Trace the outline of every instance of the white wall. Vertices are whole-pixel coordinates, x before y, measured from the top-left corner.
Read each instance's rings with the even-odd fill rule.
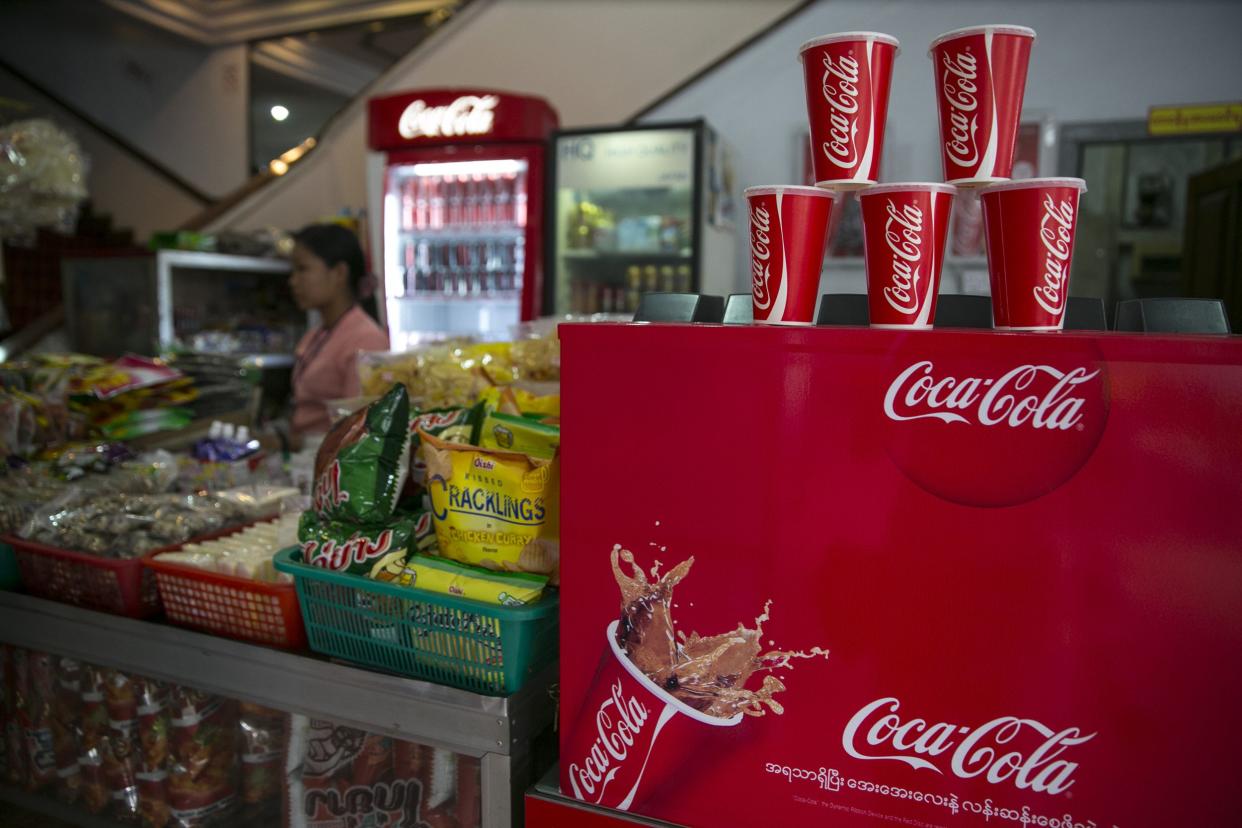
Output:
[[[211,196],[227,195],[247,178],[247,100],[248,92],[246,47],[242,45],[212,50],[119,14],[101,3],[76,0],[10,0],[4,3],[3,21],[0,25],[0,54],[17,69]]]
[[[1059,122],[1145,119],[1149,104],[1234,101],[1242,95],[1242,50],[1237,45],[1242,26],[1242,2],[1138,2],[1134,0],[1058,0],[978,3],[967,0],[820,0],[714,72],[650,113],[644,120],[662,120],[705,116],[737,150],[739,187],[795,181],[794,137],[806,130],[804,95],[796,48],[807,39],[834,31],[874,30],[892,34],[902,41],[902,52],[895,64],[881,177],[886,181],[941,179],[933,82],[926,48],[940,32],[978,23],[1016,23],[1036,29],[1024,107],[1029,114],[1048,114]],[[745,232],[738,234],[738,291],[745,288],[743,259],[748,241]]]
[[[388,71],[362,98],[408,88],[444,86],[480,86],[535,94],[548,98],[567,127],[621,122],[792,8],[796,0],[716,0],[710,3],[698,0],[476,0],[418,50]],[[359,209],[366,205],[365,156],[365,99],[356,100],[326,132],[319,148],[282,180],[267,187],[216,222],[210,228],[295,227],[346,208]]]
[[[21,102],[31,108],[17,117],[47,117],[66,130],[77,140],[89,163],[87,190],[97,213],[110,215],[118,229],[133,229],[136,242],[142,245],[155,230],[173,229],[196,214],[203,207],[182,190],[73,116],[38,94],[12,76],[0,70],[0,96]]]

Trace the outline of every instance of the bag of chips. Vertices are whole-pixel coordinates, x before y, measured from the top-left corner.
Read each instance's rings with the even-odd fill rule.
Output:
[[[403,487],[408,470],[409,418],[409,400],[404,386],[396,385],[374,403],[342,420],[326,435],[316,457],[313,490],[313,510],[324,521],[349,521],[362,524],[381,524],[391,516]]]
[[[467,444],[473,443],[482,420],[483,408],[481,403],[470,407],[448,407],[412,412],[410,423],[411,444],[410,481],[420,487],[425,485],[426,463],[419,432],[425,432],[447,442]]]
[[[555,462],[518,453],[447,443],[424,433],[428,467],[428,485],[440,556],[497,570],[530,572],[555,576],[560,566],[555,545],[541,542],[556,535],[556,485]]]
[[[207,826],[234,824],[237,804],[237,707],[235,702],[183,687],[175,687],[172,694],[169,773],[167,787],[173,825],[179,828],[203,828]]]
[[[434,592],[505,606],[520,606],[533,603],[540,599],[548,577],[520,572],[499,572],[472,566],[444,558],[411,553],[405,564],[401,583]]]
[[[239,723],[241,738],[241,785],[242,819],[250,825],[272,825],[279,817],[287,734],[287,714],[255,704],[243,702],[239,706]]]
[[[57,799],[67,804],[76,804],[81,792],[81,776],[78,761],[78,730],[81,711],[81,667],[75,659],[61,658],[57,662],[56,688],[51,717],[53,748],[56,759],[56,791]]]
[[[345,572],[383,580],[396,580],[409,553],[420,519],[419,515],[397,515],[387,523],[376,525],[365,525],[321,520],[312,512],[305,512],[300,520],[298,534],[303,563],[339,572]],[[421,521],[427,522],[425,512]]]
[[[514,451],[545,459],[553,459],[559,447],[560,437],[560,425],[553,425],[529,417],[506,414],[497,411],[489,413],[483,422],[478,442],[480,447]]]

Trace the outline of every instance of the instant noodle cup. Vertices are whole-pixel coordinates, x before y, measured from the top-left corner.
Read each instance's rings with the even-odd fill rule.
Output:
[[[535,458],[521,453],[449,443],[423,432],[428,469],[428,488],[440,556],[491,569],[555,574],[559,563],[554,545],[541,542],[555,534],[556,494],[554,460]]]
[[[343,520],[366,524],[379,524],[391,517],[405,481],[409,466],[410,412],[409,399],[404,386],[395,385],[377,401],[339,422],[325,437],[316,457],[312,501],[312,508],[321,519],[331,521]]]

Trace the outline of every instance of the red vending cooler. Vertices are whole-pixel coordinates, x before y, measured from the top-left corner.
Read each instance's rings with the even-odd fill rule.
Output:
[[[1042,334],[765,326],[561,325],[564,438],[561,515],[560,795],[617,813],[690,826],[861,826],[1106,828],[1242,825],[1234,743],[1242,733],[1242,459],[1242,338],[1072,333]],[[679,428],[652,429],[669,412]]]
[[[422,341],[469,334],[487,339],[506,339],[513,324],[539,315],[541,302],[543,185],[546,139],[559,122],[555,110],[542,98],[476,89],[441,89],[404,92],[370,100],[368,145],[372,151],[368,167],[372,214],[379,217],[372,231],[380,259],[383,310],[393,350],[404,350]]]

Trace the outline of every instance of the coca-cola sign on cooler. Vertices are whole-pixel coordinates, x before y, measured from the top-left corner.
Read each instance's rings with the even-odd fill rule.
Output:
[[[1121,828],[1242,825],[1231,737],[1242,732],[1242,662],[1232,656],[1242,642],[1242,578],[1238,578],[1242,457],[1236,419],[1242,408],[1242,338],[880,330],[837,327],[567,324],[560,327],[565,416],[575,424],[562,453],[562,564],[560,677],[561,791],[588,801],[629,802],[628,813],[688,826],[874,826]],[[761,647],[803,651],[767,673],[778,708],[756,710],[727,726],[675,712],[655,734],[671,695],[702,705],[704,686],[683,680],[690,659],[732,661],[761,619]],[[695,424],[702,446],[723,447],[748,439],[744,474],[738,476],[738,450],[671,452],[665,443],[616,439],[649,413],[652,399],[671,409],[711,412]],[[683,576],[674,590],[619,588],[612,550],[619,544],[645,569]],[[646,674],[628,670],[616,638],[618,621],[640,631]],[[761,691],[759,677],[709,684],[705,695]]]
[[[944,253],[955,190],[950,184],[898,183],[869,188],[859,192],[863,229],[870,321],[871,327],[931,328],[934,317]]]
[[[749,187],[745,192],[748,204],[754,322],[774,324],[810,324],[815,310],[826,243],[828,238],[836,193],[813,187],[791,186]]]
[[[1062,329],[1069,292],[1069,279],[1080,194],[1086,191],[1085,181],[1077,178],[1051,178],[1016,181],[987,187],[981,193],[993,308],[994,327],[999,330],[1026,330],[1053,331]]]
[[[1034,31],[1022,26],[988,25],[956,30],[939,36],[932,42],[929,53],[933,64],[945,181],[960,186],[973,186],[1010,178]]]
[[[876,183],[879,173],[893,62],[899,52],[899,41],[892,36],[873,32],[844,32],[813,39],[800,47],[799,55],[803,68],[816,185],[840,189],[853,189]]]

